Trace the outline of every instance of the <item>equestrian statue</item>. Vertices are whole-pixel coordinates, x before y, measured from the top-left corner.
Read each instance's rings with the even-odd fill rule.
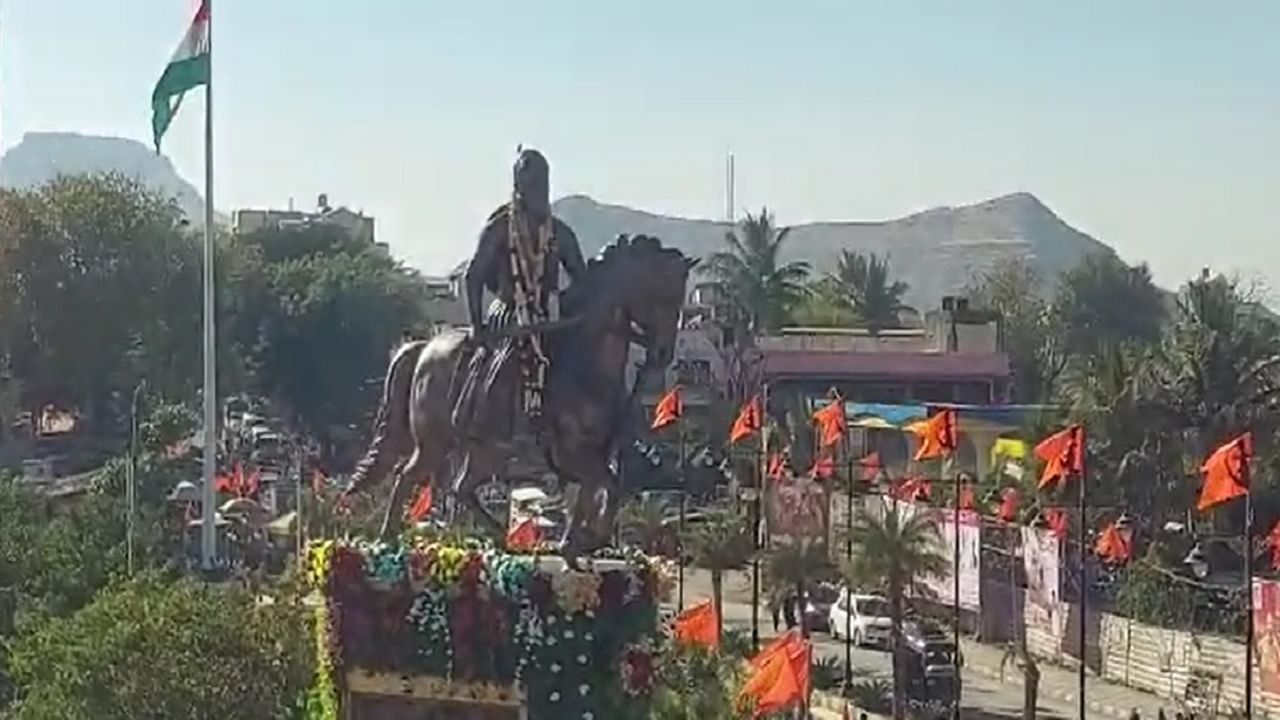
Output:
[[[646,373],[663,371],[672,360],[689,271],[697,263],[652,237],[620,237],[589,262],[584,261],[573,231],[552,214],[549,198],[549,165],[537,150],[522,150],[515,164],[512,199],[490,215],[466,274],[466,297],[472,328],[443,330],[430,339],[407,342],[392,355],[370,447],[353,476],[348,492],[359,491],[394,471],[395,480],[382,528],[384,538],[398,531],[404,506],[415,489],[430,481],[437,498],[447,495],[483,520],[504,527],[483,508],[476,491],[492,477],[504,477],[516,437],[532,437],[552,472],[579,486],[563,540],[564,553],[570,558],[608,544],[623,495],[611,463],[635,391],[624,387],[629,350],[633,341],[646,351],[636,388]],[[559,272],[563,266],[570,283],[560,291]],[[482,318],[485,290],[494,296]]]

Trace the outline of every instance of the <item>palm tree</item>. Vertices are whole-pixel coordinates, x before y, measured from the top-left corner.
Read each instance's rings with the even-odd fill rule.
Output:
[[[773,215],[764,207],[757,216],[748,213],[735,230],[726,235],[726,249],[711,254],[700,268],[701,272],[711,280],[727,310],[742,324],[750,335],[777,329],[785,322],[789,311],[805,297],[810,265],[805,261],[781,262],[781,248],[791,228],[775,228]]]
[[[915,512],[908,516],[895,501],[886,505],[882,514],[871,512],[865,507],[859,509],[852,538],[856,551],[849,572],[852,587],[856,581],[870,582],[887,592],[892,626],[894,693],[894,719],[901,720],[904,716],[903,696],[905,677],[901,648],[905,593],[908,589],[925,590],[919,583],[925,577],[945,572],[949,563],[941,549],[937,528],[928,512]]]
[[[717,616],[718,632],[723,633],[723,574],[727,571],[742,569],[754,552],[753,541],[748,520],[743,515],[727,511],[717,511],[708,514],[698,526],[690,531],[684,541],[694,565],[708,570],[711,575],[713,605]]]
[[[840,298],[853,312],[860,323],[874,334],[882,329],[900,327],[900,313],[911,308],[902,302],[902,297],[910,287],[904,282],[891,280],[888,258],[879,258],[875,253],[863,254],[842,249],[836,272],[829,277],[832,284],[838,289]]]
[[[790,543],[782,543],[773,548],[766,559],[765,576],[767,587],[776,592],[792,588],[796,591],[797,604],[802,634],[808,637],[808,629],[803,620],[803,610],[806,600],[805,587],[815,581],[828,578],[833,568],[824,543],[801,540]]]
[[[633,498],[624,505],[620,514],[620,522],[624,536],[630,542],[641,548],[647,553],[652,555],[664,552],[669,529],[665,521],[668,515],[667,505],[657,497],[650,495]]]

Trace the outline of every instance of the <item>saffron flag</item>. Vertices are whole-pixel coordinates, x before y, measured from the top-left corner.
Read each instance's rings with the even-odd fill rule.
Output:
[[[781,453],[774,453],[770,455],[767,465],[766,474],[767,479],[778,481],[782,479],[784,471],[784,461]]]
[[[835,460],[830,454],[824,453],[816,458],[810,472],[811,477],[818,479],[825,479],[829,478],[834,474],[835,468]]]
[[[211,68],[210,60],[209,5],[207,0],[201,0],[191,24],[154,88],[152,96],[152,118],[153,140],[158,153],[162,138],[177,112],[185,93],[190,90],[209,83]]]
[[[1046,463],[1039,481],[1039,487],[1043,489],[1056,482],[1063,482],[1068,475],[1084,473],[1084,433],[1082,425],[1073,425],[1046,438],[1037,444],[1034,451],[1037,457]]]
[[[710,648],[717,648],[719,644],[719,638],[718,619],[712,601],[708,599],[694,605],[681,612],[674,620],[673,631],[676,639],[687,644],[700,644]]]
[[[839,394],[833,392],[830,402],[824,407],[814,412],[813,419],[818,429],[819,447],[826,448],[836,445],[843,439],[846,429],[845,407],[843,399]]]
[[[923,476],[909,476],[903,478],[892,494],[899,499],[906,501],[928,501],[931,497],[931,482]]]
[[[1094,553],[1107,562],[1119,564],[1128,560],[1131,555],[1131,542],[1124,532],[1120,530],[1116,523],[1112,522],[1101,532],[1095,546]]]
[[[908,427],[919,437],[920,445],[915,456],[916,461],[940,457],[953,451],[957,446],[956,427],[956,419],[954,410],[947,409],[940,411],[925,421],[914,423]]]
[[[743,698],[754,698],[754,716],[777,709],[806,698],[809,690],[810,666],[810,646],[800,635],[798,631],[793,629],[778,637],[750,660],[751,674],[739,696]]]
[[[1046,526],[1052,536],[1059,539],[1065,538],[1067,533],[1067,513],[1061,508],[1047,508],[1042,511],[1042,516]]]
[[[410,508],[408,512],[408,518],[410,522],[415,524],[424,520],[429,514],[433,505],[433,494],[431,482],[429,481],[423,485]]]
[[[540,540],[540,533],[534,518],[525,518],[510,528],[506,537],[507,548],[514,550],[531,550],[537,547]]]
[[[1197,508],[1202,511],[1221,503],[1248,493],[1248,462],[1252,455],[1252,446],[1251,433],[1247,432],[1221,446],[1205,461],[1201,468],[1204,480]]]
[[[998,518],[1005,522],[1013,522],[1016,516],[1018,501],[1018,491],[1014,488],[1005,488],[1001,494],[1001,500],[998,511]]]
[[[1277,522],[1268,535],[1266,539],[1267,544],[1271,551],[1271,569],[1274,571],[1280,570],[1280,522]]]
[[[256,497],[260,488],[261,472],[257,469],[255,469],[246,476],[242,475],[239,490],[240,497]],[[239,465],[236,472],[240,472]]]
[[[729,442],[733,443],[748,437],[761,429],[762,425],[762,416],[761,397],[757,395],[750,399],[741,409],[731,428],[729,435]]]
[[[651,429],[657,430],[674,422],[683,415],[683,404],[679,386],[675,386],[662,396],[655,408]]]
[[[878,453],[873,451],[865,457],[859,460],[863,480],[870,481],[874,481],[883,467],[880,459]]]

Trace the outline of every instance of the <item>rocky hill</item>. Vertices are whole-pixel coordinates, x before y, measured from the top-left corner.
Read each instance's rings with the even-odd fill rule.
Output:
[[[876,222],[826,222],[795,225],[785,247],[786,259],[807,259],[819,273],[834,270],[841,248],[889,256],[893,274],[911,285],[905,301],[920,309],[936,306],[942,296],[956,291],[1002,256],[1025,256],[1049,280],[1079,263],[1088,254],[1114,252],[1110,247],[1067,224],[1030,193],[1016,193],[968,206],[937,208],[898,219]],[[585,196],[568,196],[555,202],[556,213],[573,227],[589,255],[620,233],[654,235],[692,255],[701,257],[720,248],[729,226],[723,222],[662,216],[614,205],[603,204]]]
[[[124,138],[82,135],[68,132],[29,132],[0,158],[0,187],[25,188],[40,185],[63,174],[118,172],[137,180],[146,186],[163,194],[175,197],[192,225],[203,226],[203,199],[199,192],[177,172],[170,160],[139,141]]]

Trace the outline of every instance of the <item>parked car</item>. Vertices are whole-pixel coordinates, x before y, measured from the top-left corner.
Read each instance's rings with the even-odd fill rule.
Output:
[[[810,631],[824,631],[829,629],[829,616],[832,608],[839,594],[839,588],[829,583],[820,583],[807,588],[806,593],[803,620],[806,629]]]
[[[860,646],[870,645],[887,648],[891,639],[892,622],[889,616],[889,604],[887,599],[878,595],[850,594],[847,590],[841,594],[840,599],[831,606],[828,616],[828,630],[834,639],[845,639],[846,626],[854,643]]]

